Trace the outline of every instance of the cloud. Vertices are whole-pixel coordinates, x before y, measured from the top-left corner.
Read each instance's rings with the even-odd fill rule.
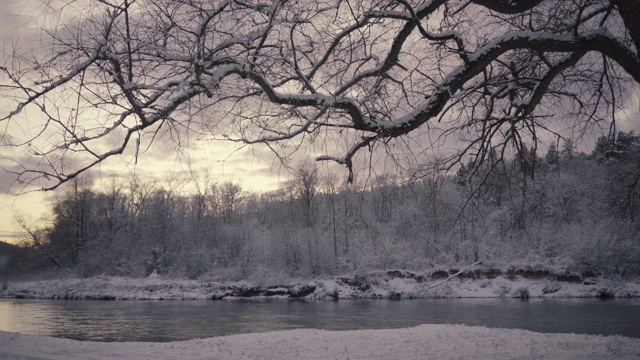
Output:
[[[10,147],[2,147],[3,154],[0,158],[0,195],[6,195],[13,196],[25,191],[26,190],[30,190],[28,184],[22,184],[18,182],[18,176],[16,172],[20,171],[21,165],[30,163],[28,157],[18,155],[16,148]]]
[[[3,4],[3,10],[0,14],[0,28],[2,34],[7,34],[12,31],[22,28],[32,19],[27,15],[27,11],[25,11],[29,6],[29,1],[5,0]]]
[[[16,191],[15,190],[15,184],[16,176],[5,171],[0,168],[0,196],[5,195],[14,195]]]

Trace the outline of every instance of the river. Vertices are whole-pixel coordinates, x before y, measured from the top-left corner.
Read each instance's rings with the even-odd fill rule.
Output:
[[[548,333],[567,333],[617,335],[640,338],[640,299],[618,299],[605,301],[593,299],[525,299],[478,299],[360,300],[320,301],[259,300],[186,301],[109,301],[0,299],[0,330],[29,334],[98,341],[145,341],[164,342],[235,334],[304,328],[314,328],[332,330],[374,329],[410,327],[425,323],[438,324],[460,324],[504,328],[516,328]]]

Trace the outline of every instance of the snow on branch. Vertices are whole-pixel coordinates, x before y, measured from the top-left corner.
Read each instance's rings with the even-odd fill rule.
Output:
[[[346,166],[351,179],[354,156],[375,141],[413,134],[418,129],[438,132],[436,136],[453,136],[464,143],[452,159],[469,152],[485,153],[482,149],[494,139],[505,144],[510,136],[521,137],[504,127],[530,126],[523,122],[550,116],[545,109],[579,103],[583,110],[569,112],[592,119],[600,112],[610,114],[608,104],[622,104],[602,96],[621,97],[624,81],[640,82],[640,59],[633,43],[639,38],[632,13],[620,13],[627,6],[616,0],[606,4],[504,0],[459,2],[433,0],[417,4],[413,1],[341,1],[325,3],[275,1],[266,4],[235,0],[221,2],[156,0],[147,2],[130,2],[119,8],[100,3],[76,24],[60,24],[56,31],[44,30],[43,45],[54,44],[53,54],[21,54],[18,49],[4,49],[7,59],[0,69],[3,76],[0,91],[10,103],[0,117],[12,139],[22,138],[20,144],[40,145],[34,156],[47,156],[42,167],[17,172],[31,179],[37,173],[65,182],[109,158],[124,153],[133,134],[158,131],[159,124],[168,124],[170,129],[257,144],[321,136],[329,143],[344,135],[353,140],[344,148],[316,159],[335,161]],[[44,124],[22,135],[19,123],[31,111],[41,112]],[[618,77],[599,76],[611,62]]]

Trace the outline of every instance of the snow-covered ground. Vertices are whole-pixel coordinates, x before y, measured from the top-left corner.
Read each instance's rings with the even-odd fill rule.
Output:
[[[292,359],[384,359],[407,358],[436,359],[511,359],[515,358],[610,359],[640,359],[640,339],[568,334],[544,334],[521,330],[499,329],[453,325],[422,325],[414,328],[377,330],[333,331],[309,329],[238,335],[167,343],[103,343],[0,332],[0,359],[235,359],[239,358]],[[302,297],[310,299],[335,298],[504,297],[610,297],[640,297],[640,282],[627,279],[559,277],[546,275],[539,277],[504,273],[491,275],[450,277],[452,274],[421,274],[399,271],[385,271],[363,275],[256,285],[249,282],[223,282],[172,279],[155,276],[139,279],[103,276],[83,279],[75,278],[35,281],[9,282],[6,289],[0,291],[0,297],[91,299],[213,299],[251,296],[266,297]]]
[[[367,274],[301,281],[292,280],[285,283],[263,284],[257,285],[247,281],[233,282],[171,279],[158,276],[143,278],[130,278],[103,276],[88,278],[73,278],[37,281],[9,281],[6,288],[0,291],[0,297],[9,298],[74,299],[124,299],[135,300],[184,299],[215,299],[245,297],[294,297],[312,299],[337,298],[426,298],[451,297],[640,297],[640,281],[636,279],[616,279],[596,277],[525,276],[510,274],[472,276],[468,275],[452,277],[445,272],[439,276],[414,273],[394,270]]]
[[[495,329],[454,325],[422,325],[412,328],[378,330],[332,331],[308,329],[237,335],[179,342],[159,343],[128,342],[124,343],[101,343],[0,332],[0,358],[17,360],[46,359],[275,359],[538,359],[640,359],[640,339],[627,338],[618,336],[607,337],[588,335],[562,334],[544,334],[521,330]]]

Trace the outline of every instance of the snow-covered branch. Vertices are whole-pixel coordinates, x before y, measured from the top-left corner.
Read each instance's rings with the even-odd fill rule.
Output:
[[[272,1],[258,4],[240,0],[219,2],[154,0],[114,6],[100,3],[107,11],[89,12],[75,24],[62,24],[54,31],[43,29],[45,44],[51,44],[51,53],[20,54],[19,49],[4,49],[6,60],[0,67],[3,76],[0,90],[9,103],[0,117],[15,144],[39,144],[35,156],[46,154],[45,166],[20,173],[22,177],[52,174],[61,183],[126,150],[132,134],[157,131],[159,123],[189,124],[183,128],[220,138],[240,140],[248,144],[285,141],[311,133],[323,135],[328,142],[348,132],[352,143],[318,159],[334,160],[352,169],[351,161],[358,152],[375,140],[396,138],[438,124],[438,136],[452,135],[467,142],[458,151],[479,153],[495,137],[510,137],[514,133],[501,131],[502,126],[516,126],[519,121],[550,116],[549,107],[579,104],[582,110],[571,111],[572,116],[595,119],[611,113],[612,97],[623,97],[625,82],[640,83],[640,59],[637,52],[639,16],[625,2],[552,4],[540,1],[408,1],[330,1],[325,3]],[[33,133],[17,134],[26,109],[43,113],[47,121]],[[77,159],[71,171],[63,163],[71,154]],[[607,66],[616,66],[604,76],[599,76]],[[467,132],[479,126],[479,133]]]

